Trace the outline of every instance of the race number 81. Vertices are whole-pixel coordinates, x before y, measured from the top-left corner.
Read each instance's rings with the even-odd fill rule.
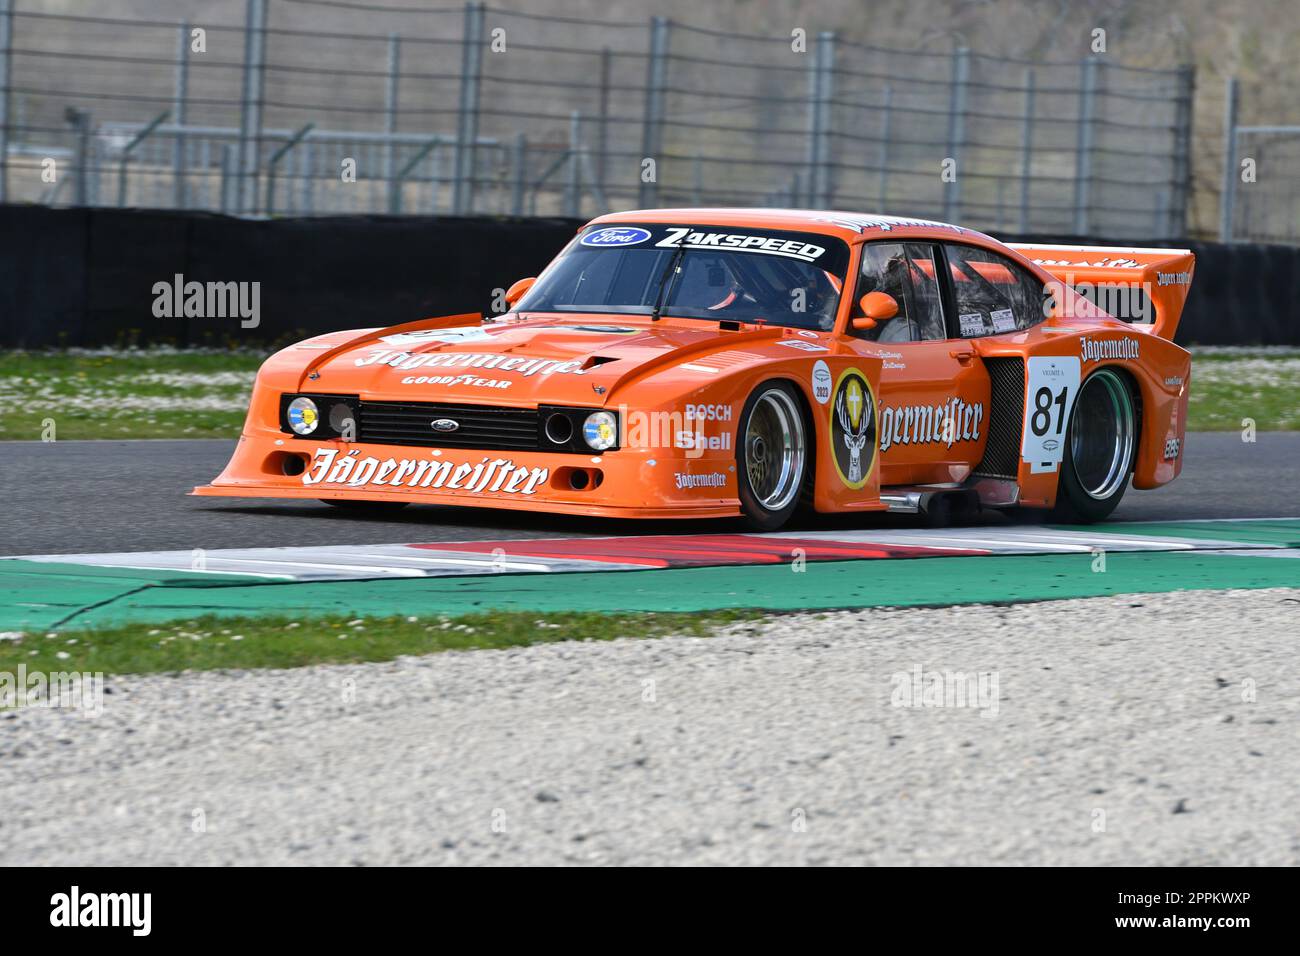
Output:
[[[1031,473],[1054,472],[1062,460],[1066,428],[1080,382],[1081,366],[1078,356],[1033,356],[1028,359],[1026,370],[1026,401],[1022,437],[1021,459],[1029,464]]]
[[[1069,389],[1063,386],[1053,399],[1052,392],[1046,385],[1036,391],[1034,401],[1035,409],[1031,418],[1031,428],[1034,434],[1041,437],[1050,431],[1059,436],[1064,429],[1066,401]],[[1052,413],[1054,404],[1058,411],[1055,429],[1052,428]]]

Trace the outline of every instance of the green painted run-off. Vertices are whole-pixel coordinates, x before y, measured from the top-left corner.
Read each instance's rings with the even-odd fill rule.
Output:
[[[515,574],[320,582],[276,582],[244,576],[137,570],[0,559],[0,630],[37,630],[137,622],[147,624],[205,616],[284,615],[303,618],[331,615],[460,614],[491,610],[569,611],[701,611],[728,608],[787,610],[1019,602],[1143,592],[1300,586],[1300,559],[1185,551],[1177,552],[1110,552],[1100,573],[1092,554],[990,556],[808,563],[801,572],[788,565],[534,574]],[[1105,533],[1130,533],[1300,548],[1299,519],[1252,522],[1149,523],[1105,526]]]

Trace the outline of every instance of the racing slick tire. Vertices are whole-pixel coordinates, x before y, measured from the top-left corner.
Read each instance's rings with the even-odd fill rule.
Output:
[[[332,507],[352,512],[363,513],[382,513],[399,510],[407,506],[411,502],[399,501],[387,501],[348,499],[318,499],[323,503]]]
[[[1102,368],[1084,380],[1075,402],[1065,440],[1065,449],[1053,518],[1088,523],[1103,520],[1114,511],[1127,489],[1135,461],[1138,424],[1132,394],[1124,377],[1112,368]]]
[[[808,443],[809,430],[801,401],[794,387],[787,382],[774,381],[761,384],[747,399],[739,420],[736,453],[738,494],[745,523],[755,531],[774,531],[785,525],[800,506],[810,482]]]

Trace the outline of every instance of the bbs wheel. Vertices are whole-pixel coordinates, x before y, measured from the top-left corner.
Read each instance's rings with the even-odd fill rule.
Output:
[[[778,529],[786,523],[798,507],[807,478],[807,430],[801,403],[793,387],[783,382],[771,382],[760,386],[751,394],[744,407],[737,431],[737,481],[742,512],[747,523],[756,530],[769,531]]]
[[[1101,520],[1113,512],[1126,491],[1134,463],[1137,428],[1133,400],[1126,381],[1118,372],[1105,367],[1084,380],[1074,406],[1066,436],[1065,451],[1057,497],[1056,517],[1090,523]]]

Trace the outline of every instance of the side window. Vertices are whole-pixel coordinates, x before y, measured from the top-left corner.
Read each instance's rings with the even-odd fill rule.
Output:
[[[869,243],[863,247],[862,259],[854,302],[854,315],[861,315],[859,303],[863,296],[874,291],[886,292],[897,301],[899,310],[895,317],[880,323],[874,329],[853,332],[856,336],[879,342],[903,342],[945,338],[942,308],[936,276],[933,246],[915,243]]]
[[[935,247],[924,244],[907,244],[906,248],[908,253],[912,283],[916,319],[921,338],[925,340],[942,340],[948,337],[944,321],[942,303],[938,280],[938,271],[935,264]]]
[[[1044,287],[1037,278],[1014,262],[995,253],[971,246],[948,244],[946,250],[951,269],[960,336],[964,338],[994,335],[1022,330],[1043,320]]]

